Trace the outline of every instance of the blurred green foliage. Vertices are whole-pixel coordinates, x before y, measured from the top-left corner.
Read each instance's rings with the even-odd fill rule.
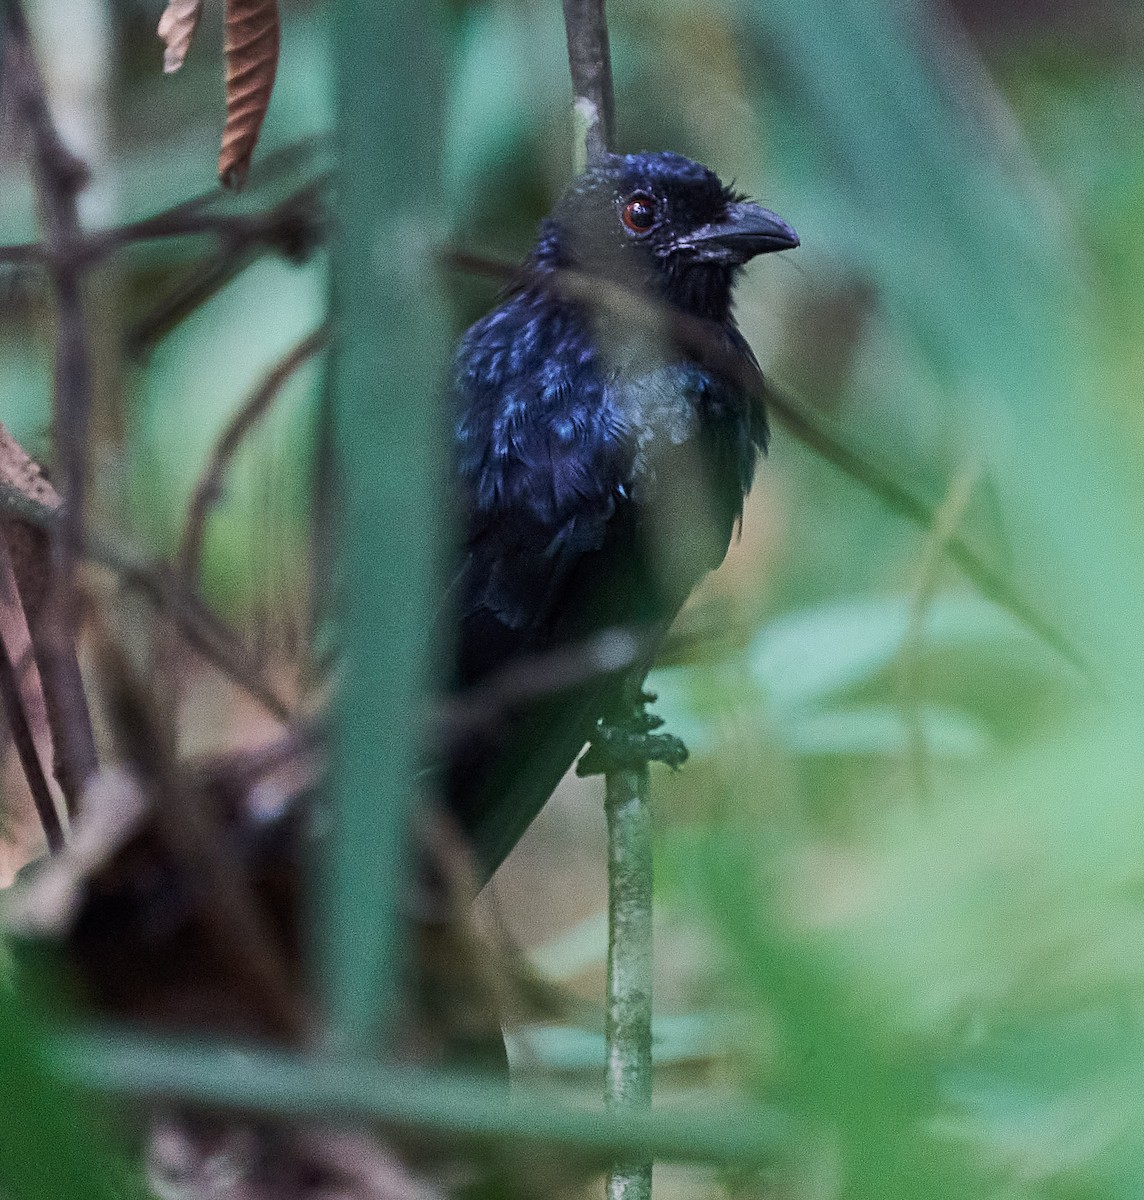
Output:
[[[1131,6],[1097,5],[1113,37],[1079,5],[1027,6],[1006,30],[964,32],[935,7],[882,0],[630,0],[611,14],[622,149],[668,147],[700,158],[792,219],[804,249],[752,268],[740,291],[741,324],[764,365],[836,421],[846,437],[938,503],[967,461],[984,467],[964,523],[1035,605],[1060,624],[1094,668],[1094,686],[947,570],[920,580],[926,538],[780,431],[762,473],[722,609],[735,651],[661,671],[653,682],[671,729],[690,742],[695,762],[679,776],[654,781],[663,801],[657,886],[664,909],[702,926],[721,966],[702,1008],[746,1015],[727,1036],[730,1074],[766,1107],[794,1118],[779,1194],[792,1197],[1119,1200],[1144,1191],[1144,862],[1142,725],[1144,558],[1139,387],[1144,359],[1144,18]],[[328,282],[324,258],[300,269],[263,259],[123,374],[100,449],[102,511],[132,514],[132,535],[157,550],[173,549],[187,499],[220,426],[276,359],[322,319]],[[440,242],[516,259],[566,180],[571,145],[559,5],[518,0],[452,4],[445,173],[449,211]],[[143,215],[210,186],[221,105],[217,18],[209,14],[183,75],[160,79],[151,4],[114,7],[118,65],[108,90],[115,136],[106,163],[122,217]],[[318,368],[298,374],[276,412],[242,450],[210,529],[206,575],[211,597],[238,614],[298,586]],[[282,68],[260,154],[331,129],[326,12],[315,4],[286,4]],[[32,446],[42,446],[51,366],[44,296],[5,294],[0,340],[5,422]],[[132,251],[107,282],[129,316],[143,309],[194,250]],[[0,173],[0,241],[32,235],[32,205],[19,161],[9,156]],[[458,330],[492,300],[492,284],[451,277]],[[710,1054],[711,1022],[672,1025],[670,1055]],[[548,1044],[552,1064],[590,1061],[599,1049],[574,1037]]]
[[[109,1152],[107,1130],[99,1128],[74,1095],[46,1075],[38,1028],[6,980],[0,991],[0,1020],[4,1032],[0,1042],[0,1120],[4,1132],[0,1142],[0,1181],[4,1196],[16,1200],[41,1200],[69,1196],[82,1200],[124,1200],[145,1194],[133,1169]]]

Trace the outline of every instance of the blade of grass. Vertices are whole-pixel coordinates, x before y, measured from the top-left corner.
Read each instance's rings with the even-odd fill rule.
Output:
[[[440,9],[434,4],[342,0],[337,9],[335,49],[340,147],[339,228],[334,247],[334,327],[337,331],[332,360],[332,436],[342,557],[337,599],[345,648],[332,751],[333,807],[318,928],[319,954],[332,1042],[345,1050],[368,1051],[395,1011],[400,973],[399,913],[410,875],[405,837],[421,748],[427,679],[427,631],[442,527],[439,415],[447,344],[435,267],[435,243],[439,230],[440,77],[445,65],[439,34]]]
[[[376,1065],[362,1059],[299,1058],[249,1046],[173,1044],[117,1031],[112,1034],[67,1037],[56,1042],[53,1064],[64,1080],[116,1095],[178,1098],[184,1101],[298,1117],[363,1118],[464,1138],[513,1138],[575,1150],[591,1160],[620,1155],[650,1156],[665,1162],[759,1163],[771,1160],[780,1146],[780,1132],[769,1112],[729,1104],[701,1112],[606,1112],[598,1107],[575,1107],[554,1101],[548,1092],[439,1071]]]

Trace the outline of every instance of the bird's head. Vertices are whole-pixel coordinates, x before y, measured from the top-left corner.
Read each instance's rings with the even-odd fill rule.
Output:
[[[539,263],[581,269],[639,291],[647,290],[696,315],[722,320],[730,312],[731,288],[737,271],[755,255],[798,247],[798,234],[781,218],[726,187],[712,171],[675,153],[661,152],[609,157],[580,176],[561,200],[545,226],[535,255]]]

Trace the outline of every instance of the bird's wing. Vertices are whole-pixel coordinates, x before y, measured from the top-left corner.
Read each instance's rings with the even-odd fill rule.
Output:
[[[575,646],[604,630],[619,627],[636,634],[641,660],[622,671],[594,675],[496,716],[489,729],[452,753],[446,788],[451,807],[466,829],[485,869],[491,873],[527,827],[614,701],[628,670],[646,671],[666,629],[698,579],[724,557],[746,484],[744,462],[755,460],[746,410],[718,381],[691,363],[674,363],[635,376],[617,375],[568,393],[563,404],[512,430],[486,428],[468,444],[470,508],[465,556],[457,592],[460,622],[458,689],[481,685],[507,666],[533,660],[542,671],[545,652]]]
[[[621,500],[596,549],[572,551],[573,534],[554,563],[552,579],[540,581],[541,570],[528,553],[496,563],[502,573],[536,573],[538,580],[531,625],[516,627],[483,605],[470,609],[461,619],[461,658],[468,671],[482,670],[481,683],[497,677],[498,670],[534,671],[527,700],[494,711],[478,734],[454,748],[446,785],[450,806],[468,834],[479,863],[490,875],[517,842],[592,734],[596,722],[614,706],[628,672],[646,673],[672,617],[640,611],[649,592],[639,577],[638,551],[630,530],[635,505]],[[616,670],[602,669],[592,652],[593,636],[611,628],[631,635],[631,653]]]

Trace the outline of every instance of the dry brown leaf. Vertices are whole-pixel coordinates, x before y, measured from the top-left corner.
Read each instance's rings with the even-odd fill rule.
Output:
[[[218,166],[219,177],[224,186],[237,189],[245,180],[254,148],[269,104],[277,68],[279,45],[279,20],[277,0],[227,0],[225,52],[227,68],[226,90],[227,114]]]
[[[26,452],[1,423],[0,425],[0,483],[19,491],[33,501],[51,508],[58,508],[61,502],[59,496],[45,477],[41,467]]]
[[[21,598],[30,618],[34,618],[45,596],[50,570],[50,549],[48,536],[41,526],[12,517],[1,520],[19,585]],[[61,507],[61,499],[43,473],[42,469],[0,423],[0,489],[17,493],[39,505],[56,510]]]
[[[165,44],[163,69],[165,73],[173,73],[183,65],[203,10],[203,0],[169,0],[158,24],[157,33]]]

